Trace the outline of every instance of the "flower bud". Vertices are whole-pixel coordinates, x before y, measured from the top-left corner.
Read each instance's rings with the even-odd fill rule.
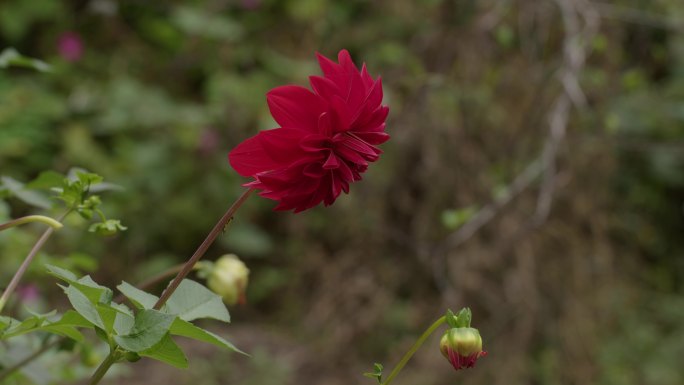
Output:
[[[249,270],[243,262],[234,254],[228,254],[219,258],[215,263],[207,278],[207,286],[213,291],[222,297],[225,303],[232,305],[238,303],[243,304],[245,301],[245,292],[248,282]]]
[[[479,357],[485,356],[487,353],[482,350],[482,339],[477,329],[469,327],[457,327],[455,328],[450,328],[443,336],[440,342],[440,351],[449,361],[456,370],[473,367]]]

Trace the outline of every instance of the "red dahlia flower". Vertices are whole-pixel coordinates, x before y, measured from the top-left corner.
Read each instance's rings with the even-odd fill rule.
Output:
[[[333,203],[342,191],[348,194],[350,183],[361,180],[361,174],[366,171],[368,164],[377,160],[382,152],[377,146],[388,140],[389,136],[384,130],[389,108],[381,104],[383,96],[381,78],[374,80],[367,71],[364,63],[359,71],[346,50],[341,50],[338,56],[338,64],[319,54],[318,60],[324,76],[311,76],[310,81],[313,92],[306,88],[292,85],[277,87],[266,94],[270,112],[280,128],[262,131],[240,144],[228,154],[231,165],[241,175],[255,178],[245,185],[260,190],[260,195],[280,202],[274,210],[292,210],[296,213],[315,206],[322,202],[327,206]]]

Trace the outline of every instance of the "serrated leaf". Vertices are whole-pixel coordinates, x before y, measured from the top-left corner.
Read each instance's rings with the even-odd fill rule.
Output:
[[[169,329],[170,334],[189,338],[211,344],[243,354],[248,355],[248,354],[235,347],[234,345],[221,337],[213,333],[198,327],[187,321],[185,321],[177,317]]]
[[[184,369],[188,367],[188,360],[183,352],[167,333],[158,344],[149,349],[139,352],[139,355],[148,357],[166,363],[175,367]]]
[[[158,297],[139,289],[128,283],[122,280],[122,283],[116,288],[133,303],[136,307],[141,308],[148,309],[152,309],[158,300]]]
[[[138,352],[149,349],[161,341],[162,338],[166,335],[176,316],[149,309],[145,309],[138,313],[135,318],[135,322],[128,334],[115,336],[114,339],[119,346],[129,351]]]
[[[163,311],[169,314],[177,315],[182,319],[188,321],[203,318],[210,318],[226,322],[230,322],[230,316],[226,307],[221,297],[211,291],[204,286],[192,280],[184,279],[167,302]]]

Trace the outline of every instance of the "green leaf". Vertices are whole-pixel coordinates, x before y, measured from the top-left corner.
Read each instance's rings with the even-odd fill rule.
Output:
[[[238,349],[231,343],[219,336],[211,332],[207,331],[177,317],[169,329],[170,334],[189,338],[211,344],[243,354],[247,355],[248,354]]]
[[[72,272],[68,270],[61,268],[57,266],[47,264],[49,265],[45,266],[50,274],[69,283],[77,281],[78,277]]]
[[[372,372],[363,373],[365,374],[363,375],[369,378],[375,378],[380,385],[382,382],[382,377],[383,365],[379,363],[374,363],[374,371]]]
[[[169,314],[177,315],[182,319],[188,321],[201,318],[210,318],[226,322],[230,322],[230,316],[222,298],[197,282],[191,280],[185,279],[181,283],[177,289],[168,300],[163,311]]]
[[[121,284],[117,286],[117,289],[129,299],[136,307],[141,308],[148,309],[152,309],[158,300],[158,297],[141,290],[126,282],[122,282]]]
[[[79,279],[71,272],[53,265],[46,265],[48,273],[60,279],[65,281],[76,288],[89,299],[90,302],[94,304],[99,303],[110,304],[112,299],[113,295],[112,290],[93,281],[91,277],[87,275]]]
[[[78,341],[83,341],[83,336],[75,327],[91,327],[93,325],[75,312],[69,310],[59,321],[53,322],[48,322],[47,317],[54,314],[54,311],[46,314],[37,314],[23,321],[9,319],[8,327],[4,329],[0,339],[5,339],[37,331],[42,331],[56,334],[68,337]]]
[[[58,187],[62,185],[65,176],[53,171],[44,171],[39,174],[35,179],[27,184],[25,188],[34,189],[50,189],[54,187]]]
[[[135,324],[135,317],[124,313],[117,313],[114,322],[113,329],[117,335],[126,335],[130,333]]]
[[[50,71],[51,69],[50,65],[40,60],[27,57],[20,54],[16,49],[12,48],[5,48],[0,54],[0,68],[4,69],[12,66],[17,67],[21,67],[33,69],[38,71],[45,72]]]
[[[51,326],[70,326],[84,328],[92,328],[95,326],[84,317],[77,312],[73,310],[67,310],[58,321],[50,323]]]
[[[96,307],[87,296],[74,286],[71,285],[65,288],[63,287],[64,291],[72,306],[81,316],[94,325],[102,329],[106,329],[105,325]]]
[[[139,352],[140,355],[155,359],[178,368],[188,368],[188,362],[186,357],[182,351],[168,334],[165,334],[159,343],[149,349]]]
[[[63,336],[71,339],[78,342],[84,342],[84,337],[81,332],[74,327],[69,326],[51,325],[46,325],[36,330],[43,331]]]
[[[161,340],[167,333],[176,316],[163,313],[155,310],[145,309],[138,313],[135,318],[135,322],[133,326],[127,334],[123,335],[114,336],[114,339],[117,344],[128,351],[139,352],[149,349],[161,341]]]
[[[127,230],[127,227],[121,224],[120,220],[109,219],[102,222],[92,224],[87,231],[96,233],[100,235],[106,236],[113,235],[119,232]]]
[[[49,209],[53,203],[49,199],[40,193],[25,188],[24,184],[10,177],[4,176],[0,178],[1,186],[12,194],[11,195],[28,204],[43,209]]]

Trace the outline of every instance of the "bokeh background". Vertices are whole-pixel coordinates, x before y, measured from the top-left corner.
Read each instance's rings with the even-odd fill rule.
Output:
[[[471,307],[489,353],[473,370],[454,372],[438,351],[435,335],[395,382],[399,384],[682,384],[684,348],[684,3],[678,0],[622,0],[599,2],[583,0],[208,0],[180,1],[100,0],[3,0],[0,6],[0,44],[51,64],[51,73],[15,69],[0,71],[0,174],[26,183],[44,170],[67,171],[73,167],[85,168],[124,188],[104,195],[104,212],[128,225],[129,231],[106,240],[85,231],[88,225],[74,217],[46,246],[41,261],[63,260],[104,283],[137,282],[188,257],[241,190],[242,179],[227,164],[227,151],[261,129],[275,128],[263,95],[276,85],[307,83],[307,75],[318,73],[315,51],[333,57],[342,48],[349,49],[357,63],[366,62],[372,75],[382,75],[386,102],[391,108],[385,154],[353,188],[330,208],[316,208],[297,215],[272,212],[272,201],[253,196],[208,255],[209,260],[229,252],[239,254],[252,269],[247,305],[231,308],[233,323],[229,326],[206,324],[254,355],[251,359],[188,343],[184,345],[192,365],[184,372],[145,360],[129,366],[108,384],[151,384],[336,385],[373,382],[360,375],[378,361],[391,369],[425,327],[449,308]],[[7,282],[41,229],[28,227],[0,233],[0,282]],[[24,281],[37,283],[39,306],[64,308],[64,297],[38,265]],[[15,198],[0,201],[1,220],[40,211]]]

